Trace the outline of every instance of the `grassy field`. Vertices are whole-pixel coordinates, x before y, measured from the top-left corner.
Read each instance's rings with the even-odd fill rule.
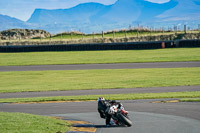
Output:
[[[175,32],[168,32],[156,31],[152,32],[148,31],[138,31],[138,33],[135,29],[135,31],[131,30],[129,31],[121,30],[123,31],[108,32],[104,33],[104,38],[116,38],[133,37],[137,36],[154,35],[162,35],[175,34]],[[98,38],[102,38],[102,33],[85,34],[65,33],[59,33],[59,34],[52,36],[51,39],[87,39]],[[178,33],[182,33],[184,32],[180,32]],[[49,39],[51,38],[46,38]]]
[[[184,34],[184,31],[180,31],[176,33],[177,32],[171,31],[152,31],[138,30],[140,31],[134,30],[119,30],[121,31],[116,31],[104,32],[104,34],[103,38],[124,38],[132,37],[149,36],[164,35],[177,34]],[[76,33],[70,32],[72,33],[60,33],[55,35],[50,38],[46,38],[42,40],[46,40],[75,40],[82,39],[86,40],[87,39],[102,38],[102,33],[96,33],[86,34]],[[186,33],[197,33],[200,31],[189,31]],[[36,40],[40,40],[38,39],[33,39]]]
[[[0,72],[0,93],[13,92],[47,91],[66,90],[97,89],[127,88],[146,87],[177,86],[200,85],[200,67],[195,68],[164,68],[142,69],[131,69],[99,70],[87,70],[65,71],[33,71],[11,72]],[[116,51],[93,51],[71,52],[42,52],[20,53],[0,53],[0,66],[34,65],[65,64],[81,64],[104,63],[121,63],[144,62],[194,61],[200,61],[200,48],[179,48],[175,49],[140,50]],[[27,114],[15,113],[10,113],[0,112],[0,132],[3,133],[17,132],[22,133],[45,133],[66,132],[71,126],[64,121],[47,117]],[[180,92],[158,93],[146,93],[122,94],[100,95],[68,96],[52,97],[19,98],[0,99],[0,103],[38,102],[59,101],[74,101],[97,100],[98,96],[103,96],[107,99],[118,100],[151,99],[168,98],[185,98],[180,100],[182,102],[200,102],[200,91],[196,92]],[[59,37],[53,39],[59,39]],[[111,38],[112,34],[109,35]],[[127,36],[129,36],[128,32]]]
[[[200,85],[200,67],[195,67],[193,68],[164,68],[142,69],[120,69],[90,70],[86,70],[54,71],[34,71],[12,72],[1,72],[0,81],[0,93],[11,92],[16,92],[37,91],[45,91],[66,90],[70,90],[93,89],[102,89],[123,88],[127,88],[150,87],[173,86]]]
[[[51,133],[66,132],[69,130],[70,126],[70,125],[65,122],[67,121],[64,121],[48,117],[44,116],[33,115],[29,114],[17,113],[12,113],[0,112],[0,132],[3,133]]]
[[[86,51],[64,52],[42,52],[20,53],[0,53],[0,66],[6,66],[27,65],[39,65],[60,64],[84,64],[105,63],[123,63],[144,62],[161,62],[188,61],[200,61],[200,48],[175,48],[173,49],[167,49],[145,50],[131,50],[109,51]]]
[[[122,94],[118,94],[100,95],[91,95],[73,96],[65,96],[47,97],[43,97],[25,98],[16,98],[0,99],[0,103],[18,103],[35,102],[42,102],[59,101],[82,101],[93,100],[97,100],[98,97],[102,96],[106,98],[106,99],[119,100],[128,100],[145,99],[153,99],[170,98],[200,98],[200,91],[196,91],[198,92],[177,92],[159,93],[138,93]]]

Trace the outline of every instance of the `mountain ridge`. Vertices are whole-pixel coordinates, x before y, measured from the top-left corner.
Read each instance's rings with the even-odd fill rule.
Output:
[[[145,21],[149,19],[150,18],[154,18],[158,15],[167,10],[174,7],[177,3],[176,0],[172,0],[166,3],[161,4],[149,2],[150,1],[140,0],[118,0],[117,2],[111,5],[110,6],[92,2],[88,3],[80,4],[74,7],[66,9],[57,9],[53,10],[41,9],[36,9],[30,18],[27,22],[31,23],[42,24],[40,23],[47,24],[61,24],[63,23],[70,24],[70,22],[75,23],[79,21],[82,21],[82,23],[91,23],[95,24],[110,23],[131,23],[135,21]]]
[[[91,3],[80,4],[74,7],[66,9],[57,9],[53,10],[41,9],[36,9],[27,22],[32,23],[39,23],[37,24],[44,23],[50,24],[53,23],[61,23],[67,20],[68,21],[76,21],[85,20],[87,23],[89,18],[90,17],[96,13],[100,10],[101,10],[106,6],[102,4],[96,3],[91,2]],[[46,16],[50,17],[48,18],[44,17]],[[38,19],[39,18],[41,19]]]

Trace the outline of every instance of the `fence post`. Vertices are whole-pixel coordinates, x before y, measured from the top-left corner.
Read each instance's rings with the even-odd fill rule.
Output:
[[[176,35],[177,33],[177,26],[174,26],[174,29]]]
[[[150,41],[152,41],[152,30],[150,28]]]
[[[164,36],[164,26],[162,29],[163,34]]]
[[[200,24],[198,24],[198,29],[200,34]]]
[[[184,31],[185,35],[187,31],[187,28],[185,24],[184,26]]]
[[[25,30],[26,29],[23,30],[24,34],[24,38],[22,39],[26,40],[25,35],[26,37]]]
[[[115,31],[113,31],[113,39],[115,39]]]
[[[21,37],[20,33],[19,36],[18,35],[19,38],[19,42],[20,40],[20,35]]]

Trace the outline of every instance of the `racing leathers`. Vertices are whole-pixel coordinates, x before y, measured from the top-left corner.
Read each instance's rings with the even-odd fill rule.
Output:
[[[111,116],[108,112],[111,106],[112,107],[114,105],[118,105],[118,108],[121,108],[122,106],[123,105],[119,102],[114,101],[112,100],[113,101],[107,100],[100,100],[102,101],[98,101],[98,111],[100,115],[100,117],[106,119],[106,125],[110,125],[110,122],[112,115]]]

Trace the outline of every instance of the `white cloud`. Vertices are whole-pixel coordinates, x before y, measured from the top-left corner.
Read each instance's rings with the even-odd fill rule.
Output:
[[[156,3],[165,3],[171,1],[169,0],[145,0],[148,1]]]

